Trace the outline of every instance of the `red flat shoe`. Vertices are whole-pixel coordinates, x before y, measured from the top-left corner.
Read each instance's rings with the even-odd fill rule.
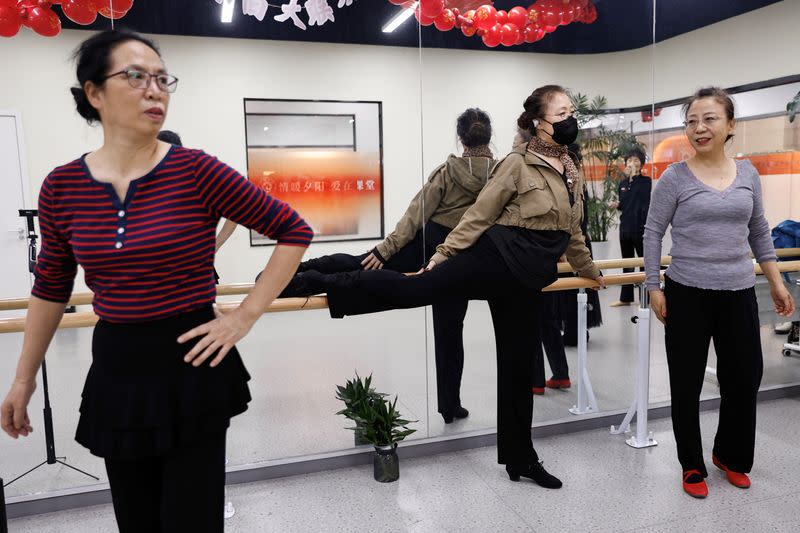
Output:
[[[720,462],[716,456],[712,454],[712,458],[713,464],[726,473],[726,477],[729,482],[736,487],[745,489],[751,487],[751,482],[747,474],[733,471],[729,469]]]
[[[708,487],[702,475],[699,470],[693,469],[683,472],[683,489],[686,493],[695,498],[702,499],[708,497]]]
[[[545,384],[547,388],[556,389],[565,389],[571,387],[571,382],[569,378],[565,379],[551,379],[547,380]]]
[[[536,395],[544,395],[545,391],[545,388],[543,387],[533,387],[532,390],[533,394]]]

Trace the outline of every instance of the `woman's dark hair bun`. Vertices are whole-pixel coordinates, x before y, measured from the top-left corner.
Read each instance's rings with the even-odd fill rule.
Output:
[[[93,107],[89,101],[84,89],[79,87],[71,87],[70,90],[75,102],[77,110],[80,116],[90,123],[99,122],[100,120],[100,116],[96,108]]]
[[[464,146],[469,148],[486,145],[491,142],[492,134],[492,128],[490,118],[486,112],[478,108],[469,108],[462,113],[458,118],[456,132],[460,140]]]

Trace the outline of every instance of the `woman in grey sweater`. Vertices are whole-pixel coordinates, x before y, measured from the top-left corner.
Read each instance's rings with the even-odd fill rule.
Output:
[[[763,369],[757,302],[754,289],[755,279],[750,249],[769,281],[776,313],[787,316],[794,312],[794,302],[781,280],[763,206],[760,179],[756,170],[748,160],[735,160],[725,155],[725,146],[735,130],[734,103],[724,90],[711,87],[699,90],[684,104],[685,132],[696,153],[692,158],[672,165],[663,173],[653,193],[644,234],[644,252],[648,289],[654,314],[664,324],[671,391],[673,428],[683,475],[683,489],[692,496],[702,498],[708,494],[699,423],[699,400],[707,361],[709,342],[713,338],[717,359],[717,370],[721,399],[718,428],[712,454],[713,463],[725,472],[729,482],[742,489],[750,486],[748,475],[753,463],[756,422],[756,397]],[[659,261],[664,233],[672,224],[672,262],[666,273],[665,287],[662,292],[659,281]]]

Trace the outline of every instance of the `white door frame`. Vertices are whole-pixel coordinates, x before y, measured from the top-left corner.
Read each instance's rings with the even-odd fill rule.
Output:
[[[28,173],[27,160],[27,153],[25,147],[23,132],[24,132],[22,121],[21,112],[13,110],[0,109],[0,116],[8,116],[13,117],[17,133],[17,140],[22,191],[23,191],[23,201],[25,210],[37,207],[31,204],[30,179]]]

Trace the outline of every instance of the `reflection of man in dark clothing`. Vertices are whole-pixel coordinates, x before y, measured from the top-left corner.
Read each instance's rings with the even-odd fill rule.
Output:
[[[618,201],[613,206],[620,210],[619,239],[620,237],[621,254],[623,258],[643,257],[643,234],[649,208],[652,184],[651,178],[641,174],[641,169],[645,161],[645,153],[639,149],[635,149],[627,154],[625,158],[625,174],[627,178],[620,181],[618,188]],[[625,285],[621,287],[620,300],[610,305],[613,307],[627,305],[633,302],[633,285]],[[634,268],[625,268],[623,272],[633,272]]]

